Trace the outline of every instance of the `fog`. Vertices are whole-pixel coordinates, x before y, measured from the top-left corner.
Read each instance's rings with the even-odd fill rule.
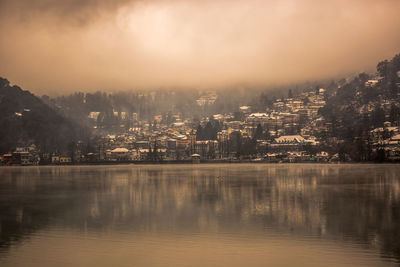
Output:
[[[141,1],[71,0],[0,0],[0,75],[23,87],[39,94],[58,94],[76,91],[117,90],[160,88],[186,88],[215,89],[239,86],[271,86],[315,80],[335,78],[364,71],[373,72],[377,62],[391,57],[400,51],[400,1],[374,1],[366,0],[344,1],[257,1],[253,0],[239,1],[165,1]]]

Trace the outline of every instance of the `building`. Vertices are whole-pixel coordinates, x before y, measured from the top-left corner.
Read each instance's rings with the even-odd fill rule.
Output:
[[[130,153],[128,149],[124,148],[116,148],[113,150],[111,150],[111,160],[121,161],[122,160],[130,160]]]

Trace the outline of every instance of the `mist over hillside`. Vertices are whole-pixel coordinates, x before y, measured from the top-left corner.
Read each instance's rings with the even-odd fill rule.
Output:
[[[39,153],[47,155],[47,162],[51,161],[50,155],[62,155],[72,162],[102,160],[112,157],[111,151],[130,154],[123,159],[150,160],[175,159],[188,158],[195,152],[205,159],[242,158],[262,158],[273,152],[282,160],[294,153],[304,153],[303,157],[314,158],[319,152],[339,160],[366,161],[376,160],[383,161],[389,158],[393,160],[400,159],[400,130],[400,54],[391,59],[378,62],[376,73],[364,73],[338,81],[310,82],[286,87],[270,88],[234,88],[222,90],[162,90],[128,91],[109,93],[99,91],[94,93],[79,92],[57,97],[43,96],[39,98],[17,86],[10,86],[8,80],[1,79],[0,99],[1,103],[0,134],[0,151],[5,152],[26,146],[35,145]]]
[[[39,98],[28,91],[23,90],[17,86],[11,86],[8,80],[0,77],[0,152],[5,153],[20,146],[24,146],[35,145],[42,152],[67,151],[69,146],[88,135],[86,127],[78,124],[66,118],[47,105]]]
[[[78,92],[56,97],[42,96],[42,100],[50,106],[60,111],[66,116],[70,116],[78,120],[88,117],[91,112],[99,112],[101,119],[114,116],[113,112],[130,114],[135,113],[138,119],[147,121],[152,123],[155,115],[161,115],[164,117],[173,114],[179,114],[182,119],[195,119],[199,120],[204,117],[208,117],[217,114],[226,114],[239,112],[241,106],[251,106],[253,112],[265,112],[267,107],[271,107],[273,102],[278,99],[287,98],[289,91],[293,94],[300,94],[304,92],[311,91],[321,88],[336,88],[337,82],[330,80],[328,81],[310,82],[295,84],[288,86],[264,87],[259,88],[255,87],[236,87],[216,90],[210,89],[206,90],[202,90],[194,88],[190,89],[167,89],[118,91],[111,93],[104,91],[98,91],[93,93],[87,92]]]

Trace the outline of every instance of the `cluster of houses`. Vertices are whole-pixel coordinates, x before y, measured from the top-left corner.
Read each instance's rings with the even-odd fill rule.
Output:
[[[38,165],[40,160],[39,154],[37,149],[35,145],[30,145],[32,146],[24,147],[17,147],[14,151],[4,154],[0,156],[0,164],[7,165],[20,165],[25,166],[34,165]]]
[[[339,154],[331,154],[323,150],[321,145],[327,141],[316,138],[331,130],[330,126],[317,111],[325,105],[325,90],[321,88],[317,91],[303,93],[293,98],[278,99],[264,112],[253,112],[251,106],[243,106],[239,107],[240,119],[232,113],[228,114],[215,114],[211,117],[206,117],[198,121],[188,119],[184,120],[180,114],[168,114],[168,121],[163,114],[154,116],[153,124],[150,120],[140,121],[137,113],[129,114],[118,112],[114,115],[124,120],[132,120],[131,126],[118,134],[103,134],[92,146],[92,150],[84,152],[80,141],[74,150],[67,153],[54,153],[40,156],[47,158],[45,162],[53,164],[70,164],[90,162],[124,162],[185,161],[189,162],[212,161],[293,162],[330,162],[339,160]],[[398,127],[391,126],[388,121],[383,127],[374,129],[369,132],[373,150],[384,150],[389,160],[400,160],[400,132]],[[36,147],[32,146],[17,149],[0,157],[1,164],[9,165],[36,165],[41,161]],[[218,125],[218,130],[211,140],[198,139],[196,129],[199,124],[204,126],[211,123]],[[197,101],[198,105],[205,105],[204,101],[214,101],[218,97],[212,92]],[[89,118],[95,121],[99,117],[99,112],[90,112]]]
[[[85,160],[112,161],[156,161],[163,160],[168,161],[201,159],[202,160],[240,160],[277,162],[282,161],[294,162],[301,161],[327,161],[331,159],[331,155],[326,152],[313,153],[313,148],[318,146],[319,142],[314,135],[320,131],[327,131],[326,126],[318,115],[318,110],[325,105],[324,95],[325,90],[321,89],[317,92],[310,92],[304,93],[295,98],[279,99],[274,102],[272,107],[264,112],[252,112],[252,106],[240,106],[241,120],[235,120],[234,114],[216,114],[209,118],[203,118],[199,123],[204,126],[212,120],[214,124],[217,121],[220,128],[216,134],[216,138],[209,140],[197,140],[196,129],[196,123],[192,120],[183,120],[179,114],[173,114],[173,123],[164,123],[163,115],[154,116],[154,123],[138,120],[136,113],[129,117],[135,117],[135,125],[122,134],[106,135],[98,142],[96,154],[86,156]],[[215,100],[216,96],[210,93],[207,97],[207,101]],[[260,136],[260,126],[263,132]]]
[[[376,128],[370,131],[369,135],[371,139],[372,144],[372,148],[374,152],[378,150],[384,151],[385,158],[391,161],[400,161],[400,130],[398,126],[391,126],[391,122],[385,122],[383,127]]]

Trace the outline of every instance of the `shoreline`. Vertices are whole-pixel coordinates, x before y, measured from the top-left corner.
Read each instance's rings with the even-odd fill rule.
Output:
[[[124,165],[191,165],[214,164],[276,164],[280,164],[284,165],[291,164],[327,164],[331,165],[350,164],[358,164],[362,165],[367,164],[400,164],[400,161],[387,161],[381,162],[367,161],[363,162],[341,161],[330,162],[326,161],[303,161],[291,162],[283,161],[279,162],[273,161],[262,161],[240,160],[203,160],[199,162],[194,162],[191,160],[173,160],[169,161],[109,161],[87,162],[56,164],[48,163],[50,164],[26,165],[15,164],[13,165],[0,165],[0,167],[22,167],[45,166],[94,166],[103,165],[107,166]]]

